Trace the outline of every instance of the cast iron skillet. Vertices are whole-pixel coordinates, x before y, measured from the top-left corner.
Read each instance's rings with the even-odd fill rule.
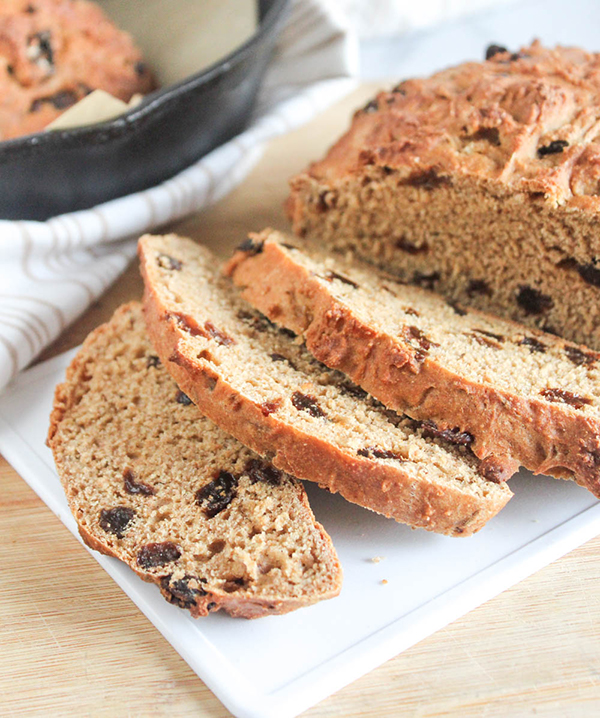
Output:
[[[176,84],[148,95],[140,105],[116,119],[86,127],[34,134],[0,143],[0,219],[43,219],[59,214],[85,208],[153,186],[172,176],[236,134],[244,127],[251,110],[289,0],[259,0],[259,27],[255,34],[241,47],[213,66]]]

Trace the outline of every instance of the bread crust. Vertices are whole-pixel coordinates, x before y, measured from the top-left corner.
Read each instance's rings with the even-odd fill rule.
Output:
[[[144,311],[148,332],[157,353],[179,386],[212,421],[262,456],[268,456],[274,466],[299,478],[314,481],[331,492],[338,492],[347,500],[412,526],[455,536],[467,536],[476,532],[505,505],[511,495],[508,489],[484,500],[451,487],[439,488],[420,478],[409,477],[400,465],[396,467],[344,452],[325,440],[295,428],[273,415],[265,416],[259,405],[236,390],[213,364],[190,354],[187,350],[184,333],[170,315],[174,308],[165,303],[157,290],[158,283],[155,265],[144,252],[144,237],[139,246],[142,274],[145,286]]]
[[[600,54],[569,47],[546,48],[535,41],[517,53],[497,52],[484,62],[467,62],[438,72],[429,77],[405,80],[389,91],[383,91],[354,114],[351,127],[328,152],[325,158],[309,165],[306,175],[329,183],[362,171],[369,165],[383,166],[398,173],[400,178],[429,182],[443,182],[445,177],[455,175],[490,182],[490,191],[541,193],[553,204],[594,213],[600,211],[600,197],[596,195],[598,148],[592,141],[599,135],[598,116],[600,112]],[[597,240],[592,249],[598,250],[600,245]]]
[[[419,420],[432,420],[442,428],[459,428],[475,437],[470,447],[479,458],[512,460],[536,473],[549,474],[561,478],[572,478],[600,498],[600,419],[579,413],[565,404],[544,402],[476,382],[449,370],[430,356],[421,363],[414,363],[414,349],[402,337],[374,329],[346,304],[332,295],[325,284],[294,258],[280,243],[282,236],[268,229],[252,238],[263,249],[258,253],[236,251],[224,270],[242,290],[242,297],[272,320],[304,337],[308,348],[319,361],[344,373],[388,407]],[[516,332],[526,331],[519,324],[503,321],[502,327],[512,326]],[[565,343],[549,335],[538,335],[547,343]],[[471,311],[469,316],[489,318],[479,312]]]
[[[194,603],[186,602],[184,607],[162,581],[163,577],[141,570],[135,561],[129,559],[111,545],[109,540],[103,541],[88,527],[84,515],[77,511],[77,506],[69,489],[69,473],[62,461],[60,426],[62,421],[86,391],[86,383],[89,379],[90,372],[88,367],[94,360],[92,349],[104,335],[110,336],[115,322],[125,319],[134,312],[140,313],[140,302],[131,302],[117,309],[111,320],[100,326],[89,335],[67,369],[65,381],[56,387],[46,444],[52,449],[60,478],[64,488],[70,508],[77,521],[80,535],[87,546],[103,554],[117,558],[127,564],[144,581],[157,584],[163,596],[171,603],[187,608],[193,617],[197,618],[222,609],[234,617],[255,618],[270,615],[280,615],[312,604],[319,600],[332,598],[339,594],[342,579],[341,568],[330,538],[321,524],[315,520],[301,484],[295,483],[298,499],[313,518],[314,529],[318,532],[331,561],[333,579],[330,591],[310,598],[282,597],[278,595],[252,596],[243,591],[232,593],[217,589],[206,590],[205,595],[194,595]]]

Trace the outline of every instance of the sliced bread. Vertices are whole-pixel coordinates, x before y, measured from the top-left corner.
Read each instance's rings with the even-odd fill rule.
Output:
[[[452,535],[468,535],[479,529],[509,500],[511,493],[504,481],[511,471],[494,456],[482,462],[469,451],[467,436],[440,433],[432,436],[408,419],[388,410],[341,374],[316,361],[301,343],[251,309],[220,270],[217,260],[208,250],[187,239],[171,236],[144,236],[138,244],[145,286],[144,309],[149,335],[159,356],[178,384],[208,417],[281,470],[315,482],[355,503],[414,526]]]
[[[92,548],[126,562],[143,580],[155,582],[168,602],[189,610],[195,618],[222,609],[233,615],[250,618],[283,613],[337,595],[341,586],[341,570],[331,541],[310,510],[302,484],[270,465],[206,419],[178,388],[154,352],[147,337],[140,304],[134,303],[119,308],[111,320],[89,336],[68,369],[66,382],[57,386],[48,439],[67,498],[84,541]]]
[[[575,480],[600,497],[600,354],[516,323],[450,304],[430,291],[407,285],[368,265],[342,256],[330,257],[315,250],[309,253],[293,247],[285,235],[268,230],[250,238],[227,264],[226,271],[243,290],[242,296],[270,319],[302,336],[313,355],[330,367],[342,371],[388,407],[429,423],[433,430],[470,435],[472,451],[483,460],[490,455],[513,460],[533,471]]]

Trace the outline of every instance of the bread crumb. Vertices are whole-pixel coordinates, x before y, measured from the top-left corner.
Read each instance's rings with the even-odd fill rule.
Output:
[[[375,556],[370,559],[371,562],[376,564],[382,561],[386,557],[380,556]]]

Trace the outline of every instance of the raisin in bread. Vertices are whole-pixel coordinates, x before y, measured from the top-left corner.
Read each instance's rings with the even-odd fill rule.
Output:
[[[407,80],[388,92],[383,92],[354,115],[350,128],[322,159],[292,180],[288,209],[296,234],[314,238],[330,248],[353,251],[404,279],[441,292],[449,299],[490,311],[600,350],[600,235],[597,230],[600,208],[600,55],[571,48],[546,49],[536,42],[514,54],[497,47],[490,48],[486,62],[469,62],[422,79]]]
[[[302,484],[271,466],[207,420],[177,387],[149,343],[139,303],[122,306],[111,320],[90,335],[68,369],[66,382],[57,388],[48,438],[70,507],[85,543],[97,550],[123,560],[145,580],[157,583],[166,599],[200,617],[221,608],[235,616],[255,617],[286,612],[338,594],[342,575],[331,541],[312,514]]]
[[[210,419],[278,467],[303,479],[311,480],[353,502],[413,526],[453,535],[471,535],[502,507],[512,494],[504,482],[510,472],[503,463],[494,459],[482,463],[464,445],[463,436],[450,437],[458,446],[430,436],[410,420],[388,410],[339,373],[316,361],[301,343],[251,309],[220,270],[214,255],[190,240],[171,235],[164,237],[144,236],[138,244],[145,287],[145,314],[148,330],[155,349],[178,384]]]
[[[3,0],[0,4],[0,89],[2,100],[0,107],[0,140],[40,131],[65,110],[93,90],[101,89],[126,102],[136,93],[146,94],[155,87],[154,79],[131,37],[113,24],[96,4],[85,0]]]
[[[242,296],[270,319],[302,336],[313,355],[328,366],[340,370],[388,407],[425,422],[432,432],[441,431],[469,436],[471,450],[482,459],[492,456],[513,460],[533,471],[573,479],[600,497],[600,354],[522,325],[447,303],[440,295],[400,282],[366,264],[314,251],[309,254],[293,247],[285,236],[268,229],[244,243],[225,268],[235,284],[243,288]]]

